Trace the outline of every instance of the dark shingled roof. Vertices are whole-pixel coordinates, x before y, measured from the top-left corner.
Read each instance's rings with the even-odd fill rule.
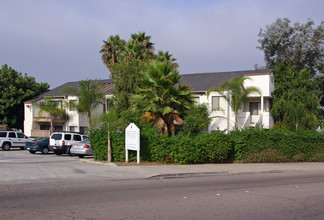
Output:
[[[182,74],[180,80],[181,83],[189,85],[191,89],[191,91],[196,92],[200,92],[207,91],[211,88],[216,86],[220,86],[221,82],[228,80],[233,77],[239,77],[243,75],[261,75],[268,74],[272,72],[272,70],[248,70],[246,71],[222,72],[199,73],[191,74]],[[62,94],[61,91],[64,87],[77,87],[81,81],[77,81],[73,82],[69,82],[64,84],[44,93],[37,97],[26,102],[31,102],[39,100],[47,96],[64,96],[69,94]],[[104,80],[97,80],[105,84],[99,89],[106,94],[113,94],[114,85],[112,79],[106,79]]]
[[[82,81],[77,81],[73,82],[69,82],[57,87],[42,94],[26,102],[32,102],[37,101],[43,98],[44,97],[54,97],[70,95],[66,93],[61,93],[61,90],[65,87],[73,87],[77,88],[79,84]],[[102,86],[98,89],[106,94],[113,94],[114,85],[112,79],[107,79],[103,80],[94,80],[103,83],[103,86]]]
[[[261,75],[268,74],[273,71],[271,70],[249,70],[245,71],[225,72],[215,72],[205,73],[187,74],[181,75],[181,80],[180,78],[181,83],[189,85],[191,89],[191,91],[209,91],[207,90],[216,86],[220,86],[221,82],[228,80],[234,77],[239,77],[243,75]]]

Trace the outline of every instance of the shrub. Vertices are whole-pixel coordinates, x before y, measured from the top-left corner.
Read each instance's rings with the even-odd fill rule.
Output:
[[[299,153],[297,154],[292,157],[292,161],[295,162],[302,162],[306,161],[306,158],[304,153]]]
[[[324,152],[318,152],[314,154],[309,160],[311,162],[324,162]]]
[[[270,148],[269,149],[263,150],[260,152],[253,153],[247,156],[242,162],[249,163],[270,163],[287,162],[288,160],[288,158],[284,155],[276,150],[277,149]]]
[[[214,132],[206,134],[187,135],[183,133],[176,136],[166,136],[158,134],[157,130],[149,124],[141,124],[141,132],[140,136],[141,146],[140,155],[141,161],[146,161],[162,163],[196,164],[201,163],[215,163],[230,162],[234,160],[245,162],[290,162],[319,161],[324,161],[324,135],[315,131],[301,130],[297,132],[293,132],[280,129],[272,130],[265,130],[256,128],[252,128],[241,131],[233,131],[229,135],[222,132]],[[90,138],[95,157],[95,160],[107,160],[107,132],[100,130],[92,130]],[[125,161],[125,132],[111,132],[112,161]],[[136,151],[129,151],[129,161],[136,161]]]

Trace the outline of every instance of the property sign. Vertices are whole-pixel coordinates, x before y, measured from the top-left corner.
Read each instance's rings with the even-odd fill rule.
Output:
[[[132,150],[137,151],[137,163],[141,162],[140,161],[140,130],[134,123],[130,123],[126,129],[125,132],[125,144],[126,158],[126,162],[128,162],[128,150]]]

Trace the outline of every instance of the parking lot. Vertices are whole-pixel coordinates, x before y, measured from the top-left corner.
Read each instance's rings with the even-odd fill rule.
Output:
[[[111,166],[107,166],[85,163],[80,161],[79,157],[64,155],[58,156],[52,153],[45,155],[38,152],[35,154],[30,154],[27,150],[13,149],[9,151],[0,150],[0,184],[11,183],[19,184],[20,183],[49,182],[74,181],[83,180],[88,180],[105,179],[109,180],[118,179],[136,178],[136,175],[127,170],[119,169],[119,167]],[[93,160],[93,157],[86,157],[85,160]]]

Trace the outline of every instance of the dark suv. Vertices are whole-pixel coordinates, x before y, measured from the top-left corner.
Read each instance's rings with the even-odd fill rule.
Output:
[[[49,142],[49,150],[53,151],[56,155],[67,154],[71,155],[70,154],[70,149],[71,145],[78,143],[84,140],[88,139],[88,136],[86,135],[74,132],[54,132],[51,136]]]

